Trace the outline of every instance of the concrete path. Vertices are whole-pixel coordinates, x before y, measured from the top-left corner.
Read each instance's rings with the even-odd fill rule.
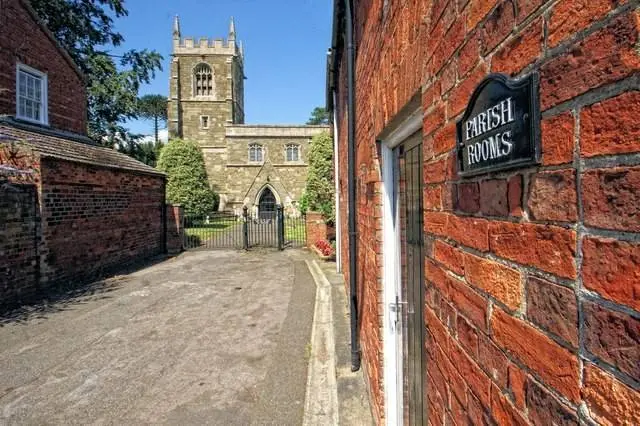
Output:
[[[196,251],[90,287],[90,291],[0,319],[0,424],[205,424],[238,425],[259,424],[298,425],[302,423],[316,286],[304,261],[306,257],[301,251],[281,252]]]

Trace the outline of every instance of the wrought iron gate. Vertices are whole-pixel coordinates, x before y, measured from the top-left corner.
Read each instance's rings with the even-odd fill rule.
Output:
[[[216,212],[205,215],[185,215],[184,230],[184,248],[188,250],[225,248],[248,249],[255,247],[273,247],[282,250],[288,247],[304,247],[306,243],[306,221],[304,216],[298,215],[285,215],[283,209],[280,205],[268,206],[265,210],[264,205],[254,214],[250,214],[248,207],[244,208],[242,214],[235,214],[231,212]]]

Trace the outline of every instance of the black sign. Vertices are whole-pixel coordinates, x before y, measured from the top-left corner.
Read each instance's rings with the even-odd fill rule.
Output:
[[[458,171],[463,177],[516,167],[538,164],[540,152],[540,116],[538,96],[538,74],[534,73],[523,79],[513,80],[502,74],[491,74],[479,84],[472,96],[461,120],[457,122],[457,139]]]

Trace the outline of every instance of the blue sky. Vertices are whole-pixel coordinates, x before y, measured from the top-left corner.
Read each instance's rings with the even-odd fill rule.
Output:
[[[168,72],[172,40],[171,36],[173,17],[179,14],[182,36],[218,38],[227,36],[230,17],[234,17],[238,39],[243,41],[245,49],[245,103],[246,123],[277,124],[304,124],[314,107],[324,105],[326,51],[330,44],[332,2],[327,0],[129,0],[125,3],[130,15],[116,21],[116,29],[123,34],[125,41],[121,49],[154,49],[164,56],[163,67],[152,83],[143,87],[140,94],[155,93],[168,95]],[[151,123],[137,121],[128,123],[132,131],[139,133],[151,133]]]

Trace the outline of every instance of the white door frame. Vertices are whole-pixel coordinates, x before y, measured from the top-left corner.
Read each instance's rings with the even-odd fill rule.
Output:
[[[391,306],[395,305],[398,297],[402,297],[401,290],[400,236],[398,188],[399,184],[397,177],[398,173],[395,166],[393,149],[422,128],[423,117],[421,107],[411,114],[393,131],[381,141],[382,167],[382,183],[383,243],[382,247],[383,257],[383,300],[384,306],[383,325],[383,371],[386,424],[390,426],[402,425],[404,418],[403,385],[403,340],[401,323],[396,323],[396,313],[391,311]]]

